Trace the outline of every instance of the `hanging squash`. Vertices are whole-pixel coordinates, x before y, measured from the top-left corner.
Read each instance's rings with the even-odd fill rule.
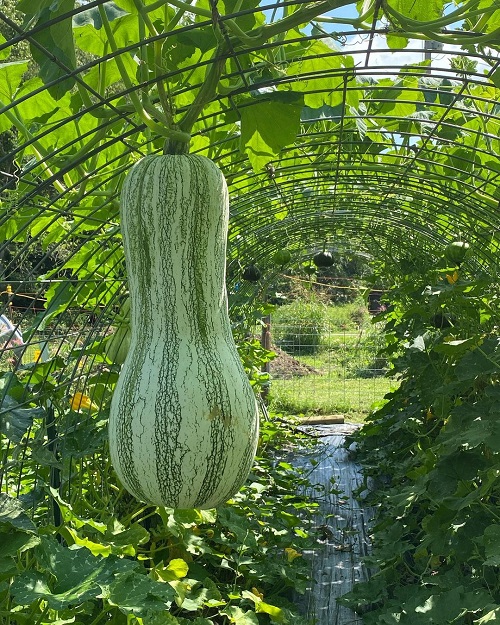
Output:
[[[447,245],[444,251],[444,255],[447,261],[456,266],[460,266],[465,259],[468,253],[469,248],[469,244],[464,241],[453,241]]]
[[[260,269],[254,264],[250,264],[243,269],[242,278],[247,281],[255,283],[259,281],[262,275]]]
[[[245,482],[253,461],[258,438],[258,410],[255,396],[241,363],[231,332],[225,286],[226,241],[229,212],[227,187],[223,175],[213,162],[199,155],[146,156],[130,170],[123,187],[120,213],[131,306],[131,343],[111,403],[109,425],[109,440],[112,463],[124,487],[138,499],[156,505],[177,508],[213,508],[228,500]]]
[[[282,267],[290,262],[292,257],[291,253],[287,248],[278,249],[274,254],[272,258],[274,264]]]
[[[334,263],[334,259],[331,252],[323,250],[323,251],[318,253],[314,255],[313,259],[313,263],[319,268],[324,268],[331,267]]]

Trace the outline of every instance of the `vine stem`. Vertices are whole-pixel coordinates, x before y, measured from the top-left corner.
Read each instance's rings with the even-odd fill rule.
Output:
[[[276,22],[266,25],[258,27],[247,34],[248,39],[255,45],[262,45],[272,37],[299,26],[314,19],[318,16],[324,13],[340,7],[352,4],[351,0],[325,0],[320,2],[300,8],[296,11],[288,16]],[[227,24],[227,20],[223,23]]]
[[[431,29],[433,30],[447,26],[456,22],[461,18],[466,16],[468,9],[473,7],[477,4],[476,0],[469,0],[466,4],[452,12],[436,20],[428,21],[419,21],[405,16],[392,7],[386,2],[382,3],[385,12],[392,16],[405,28],[422,32]],[[489,14],[490,10],[478,9],[467,14],[467,17],[479,15]]]
[[[315,21],[327,23],[333,23],[348,24],[356,28],[363,27],[363,23],[364,24],[373,17],[375,3],[372,3],[368,9],[364,13],[360,15],[356,18],[337,18],[326,16],[321,16],[317,17]],[[371,22],[369,26],[371,27]]]
[[[465,16],[467,9],[475,5],[475,0],[470,0],[464,6],[460,8],[440,19],[431,21],[423,22],[409,18],[405,16],[384,2],[384,11],[408,32],[399,34],[404,35],[410,34],[416,38],[427,38],[444,43],[451,44],[462,44],[467,43],[482,44],[497,40],[500,31],[500,27],[489,33],[485,33],[473,38],[464,31],[464,35],[459,35],[445,34],[437,31]],[[491,11],[479,10],[473,10],[466,17],[473,17],[481,15],[484,22],[484,17],[488,15]]]
[[[500,521],[500,516],[498,515],[489,507],[483,502],[480,499],[479,503],[482,508],[488,513],[498,522]]]
[[[145,7],[145,11],[149,13],[168,4],[172,5],[185,12],[189,12],[195,15],[211,19],[212,15],[210,10],[199,7],[195,5],[194,6],[187,2],[180,0],[157,0],[156,2],[149,4]]]
[[[445,44],[456,45],[469,44],[480,45],[484,45],[490,42],[494,42],[498,41],[500,34],[500,27],[491,32],[474,38],[468,35],[456,36],[449,34],[445,34],[434,32],[429,32],[427,37],[437,41],[439,41]]]
[[[111,50],[116,53],[115,60],[118,69],[123,82],[126,86],[135,111],[146,126],[153,132],[159,135],[167,138],[179,143],[183,143],[188,145],[191,137],[186,133],[170,127],[166,124],[162,125],[153,120],[145,108],[140,100],[135,87],[129,77],[121,56],[118,54],[119,50],[110,24],[105,11],[103,5],[99,5],[99,12]]]
[[[194,124],[205,105],[213,99],[216,93],[218,84],[223,72],[225,66],[227,55],[224,44],[219,44],[214,54],[213,59],[204,82],[192,103],[179,124],[179,129],[186,133],[190,133]]]
[[[157,79],[157,84],[159,99],[165,118],[166,125],[170,128],[174,127],[172,106],[163,81],[158,77],[163,66],[161,53],[162,47],[162,40],[156,39],[154,43],[154,55],[155,75]],[[146,11],[142,0],[133,0],[135,6],[151,36],[157,38],[159,34]]]
[[[60,181],[56,179],[56,175],[52,171],[45,161],[48,155],[44,147],[38,142],[40,141],[34,139],[31,133],[20,119],[10,110],[7,110],[3,112],[17,130],[23,135],[26,140],[31,142],[31,145],[37,159],[43,167],[43,173],[47,174],[49,178],[54,178],[54,186],[62,193],[66,193],[66,187]],[[0,109],[6,108],[2,101],[0,99]],[[69,186],[73,185],[68,175]]]

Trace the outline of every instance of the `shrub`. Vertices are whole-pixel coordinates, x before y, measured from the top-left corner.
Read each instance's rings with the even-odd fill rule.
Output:
[[[272,332],[275,344],[287,352],[299,355],[317,353],[323,334],[327,325],[328,313],[328,307],[320,302],[312,301],[306,302],[298,300],[290,304],[280,307],[273,316]]]

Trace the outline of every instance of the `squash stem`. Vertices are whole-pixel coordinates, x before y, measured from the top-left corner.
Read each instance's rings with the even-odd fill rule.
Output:
[[[432,29],[433,31],[454,23],[467,14],[467,18],[477,15],[482,15],[490,12],[490,10],[484,8],[467,13],[468,9],[473,7],[477,4],[476,0],[470,0],[461,7],[439,19],[425,22],[412,19],[405,16],[384,2],[384,10],[398,22],[404,28],[410,30],[417,30],[417,32],[426,33],[426,29]],[[496,10],[493,7],[491,11]]]
[[[213,99],[216,93],[218,84],[225,67],[227,56],[224,44],[217,46],[214,54],[212,62],[207,72],[205,81],[195,97],[195,99],[179,124],[179,128],[185,132],[190,133],[194,124],[205,105]]]
[[[184,12],[189,12],[195,15],[211,19],[212,15],[211,11],[207,9],[193,5],[189,2],[185,2],[181,0],[158,0],[155,2],[144,7],[146,12],[151,12],[168,4],[176,7]]]
[[[118,69],[123,82],[128,90],[131,101],[137,114],[148,129],[157,134],[172,140],[178,143],[184,143],[189,144],[191,138],[189,134],[164,125],[157,123],[150,115],[143,105],[136,91],[136,89],[129,77],[121,56],[118,53],[119,49],[105,11],[103,5],[99,5],[99,13],[112,51],[116,53],[115,60]]]
[[[162,41],[158,39],[154,43],[154,69],[157,80],[157,84],[159,99],[165,117],[166,125],[172,129],[174,125],[173,120],[172,106],[164,82],[160,77],[163,65],[161,53],[162,49]],[[159,34],[145,9],[145,6],[141,0],[133,0],[136,8],[144,24],[152,37],[158,37]]]

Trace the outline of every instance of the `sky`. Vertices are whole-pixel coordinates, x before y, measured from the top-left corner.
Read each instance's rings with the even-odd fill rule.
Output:
[[[346,38],[346,43],[342,46],[342,50],[354,56],[356,66],[361,68],[367,66],[373,68],[379,77],[384,76],[382,68],[378,73],[376,69],[390,66],[397,67],[419,63],[425,59],[424,42],[420,40],[410,40],[406,49],[395,52],[389,49],[384,35],[375,35],[372,43],[370,55],[367,62],[366,53],[369,42],[368,32],[365,36],[357,34]],[[431,55],[431,66],[436,74],[447,75],[452,78],[456,75],[450,71],[450,58],[462,52],[460,46],[447,45],[440,51],[434,51]],[[355,3],[333,10],[330,15],[337,17],[354,18],[358,16]],[[346,32],[351,29],[348,25],[336,24],[321,24],[327,32],[338,31]],[[490,66],[483,62],[478,62],[478,69],[479,73],[489,70]],[[449,10],[456,8],[450,6]],[[456,23],[457,27],[461,24]]]

